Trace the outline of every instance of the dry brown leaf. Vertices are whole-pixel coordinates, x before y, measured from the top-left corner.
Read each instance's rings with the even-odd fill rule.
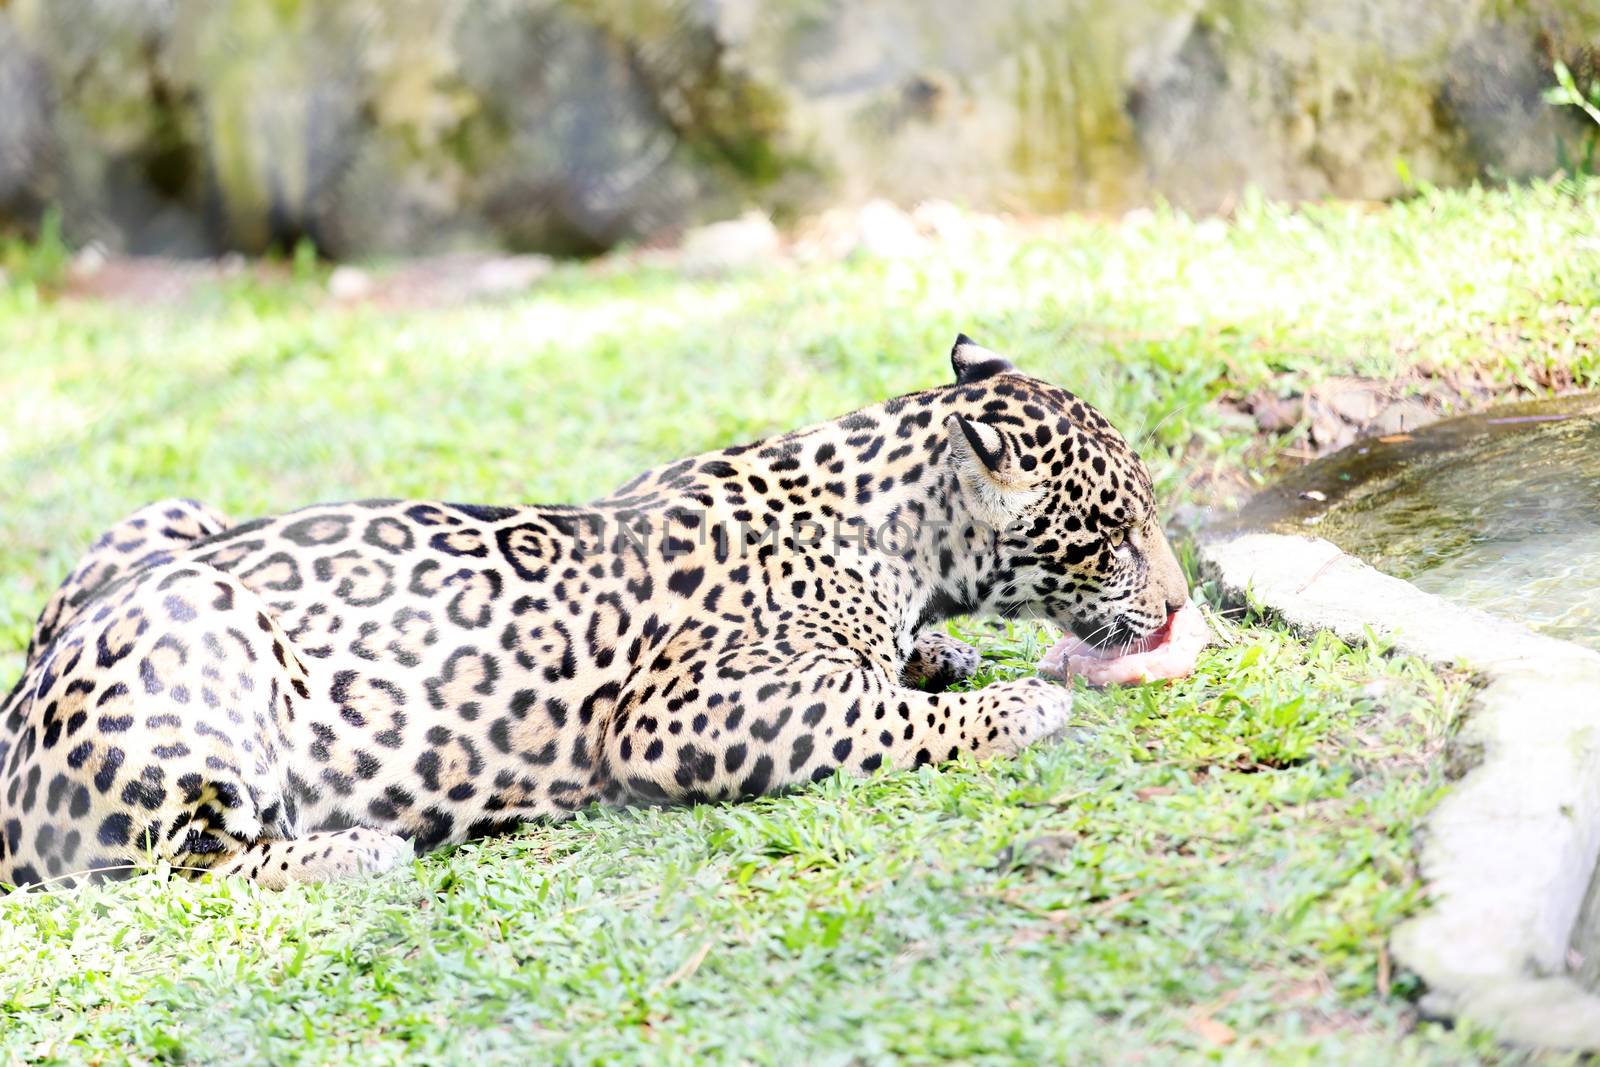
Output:
[[[1218,1020],[1205,1016],[1199,1016],[1188,1020],[1187,1027],[1208,1043],[1218,1046],[1225,1046],[1232,1043],[1237,1036],[1233,1028]]]

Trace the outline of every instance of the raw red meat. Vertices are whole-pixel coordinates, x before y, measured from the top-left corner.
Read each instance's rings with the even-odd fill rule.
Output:
[[[1048,651],[1037,666],[1040,673],[1062,678],[1081,676],[1091,685],[1130,684],[1184,677],[1193,672],[1200,651],[1211,641],[1212,633],[1200,609],[1190,600],[1170,617],[1161,629],[1139,641],[1121,648],[1099,649],[1069,634]]]

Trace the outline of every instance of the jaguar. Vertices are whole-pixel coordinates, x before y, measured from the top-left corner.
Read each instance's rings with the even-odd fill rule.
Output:
[[[490,506],[396,499],[325,505],[238,523],[193,500],[162,501],[133,513],[99,537],[41,612],[17,683],[0,705],[0,884],[60,886],[162,868],[195,876],[244,876],[269,889],[390,869],[418,852],[603,805],[707,802],[768,795],[840,772],[862,775],[974,756],[1007,756],[1064,728],[1072,692],[1037,676],[957,690],[980,666],[977,652],[947,635],[943,622],[960,615],[1047,620],[1103,647],[1152,635],[1185,603],[1186,582],[1157,518],[1150,474],[1127,442],[1094,407],[961,335],[949,355],[955,380],[790,433],[658,466],[587,506]]]

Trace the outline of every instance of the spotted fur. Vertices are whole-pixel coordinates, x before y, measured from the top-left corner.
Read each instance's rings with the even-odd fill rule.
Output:
[[[1103,416],[1068,392],[1026,376],[962,336],[952,354],[956,383],[890,400],[818,426],[660,466],[586,507],[492,507],[386,499],[317,507],[234,525],[193,501],[161,502],[132,515],[99,539],[42,613],[20,681],[0,706],[0,882],[24,885],[127,873],[158,860],[180,870],[242,874],[270,887],[384,869],[419,851],[606,803],[690,802],[757,796],[828,776],[1013,752],[1064,725],[1068,691],[1031,677],[959,693],[937,691],[976,669],[976,654],[929,627],[956,614],[1045,618],[1107,644],[1153,632],[1185,598],[1184,580],[1157,523],[1147,471]]]

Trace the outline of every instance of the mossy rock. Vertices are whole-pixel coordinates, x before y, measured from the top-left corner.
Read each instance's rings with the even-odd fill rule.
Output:
[[[1562,145],[1587,136],[1581,117],[1549,107],[1539,96],[1556,57],[1581,65],[1600,38],[1600,11],[1577,0],[1453,0],[1426,6],[1399,0],[1159,0],[1121,7],[1078,0],[881,0],[875,3],[773,0],[267,0],[14,0],[0,6],[0,88],[13,98],[0,121],[0,213],[25,221],[60,203],[70,237],[141,251],[262,251],[308,238],[334,256],[421,252],[477,244],[581,255],[757,206],[782,215],[837,200],[945,198],[983,209],[1118,211],[1163,199],[1195,212],[1225,208],[1253,187],[1275,198],[1386,197],[1404,192],[1408,178],[1444,185],[1549,173]]]
[[[738,209],[781,170],[766,138],[779,120],[759,87],[718,73],[719,46],[706,25],[621,19],[605,5],[538,0],[181,0],[176,4],[120,4],[105,0],[19,0],[0,14],[24,68],[44,72],[26,99],[48,118],[48,135],[30,130],[51,164],[7,200],[22,215],[53,199],[65,202],[74,235],[138,249],[138,222],[112,209],[135,188],[142,215],[158,200],[189,215],[209,246],[257,252],[309,238],[335,256],[404,252],[483,243],[550,251],[591,252]]]

